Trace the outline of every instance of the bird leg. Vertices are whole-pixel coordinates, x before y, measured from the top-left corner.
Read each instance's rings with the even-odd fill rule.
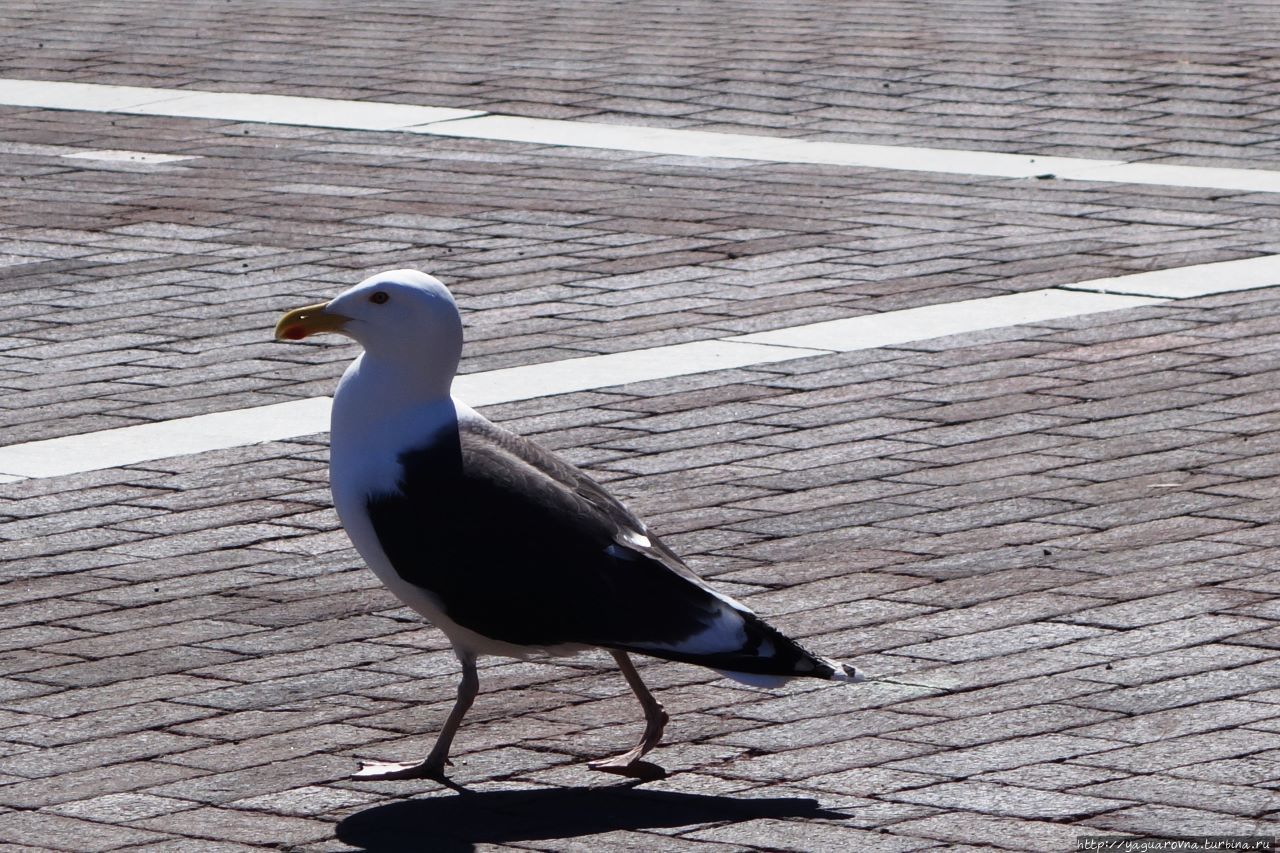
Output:
[[[448,758],[453,738],[465,715],[472,705],[479,687],[474,655],[458,652],[462,667],[462,679],[458,689],[456,702],[438,736],[436,742],[427,758],[419,762],[373,762],[363,763],[360,769],[349,778],[354,780],[371,781],[428,778],[456,788],[461,788],[445,777],[444,767],[451,763]]]
[[[641,762],[640,758],[653,749],[660,740],[669,717],[662,705],[648,690],[625,652],[611,650],[612,655],[644,710],[646,727],[639,743],[629,751],[615,757],[588,763],[590,769],[643,779],[660,778],[664,773],[660,768],[646,762]]]

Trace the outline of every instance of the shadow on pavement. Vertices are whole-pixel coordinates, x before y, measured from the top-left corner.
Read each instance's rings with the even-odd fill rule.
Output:
[[[715,822],[736,822],[762,818],[843,818],[846,814],[823,810],[815,800],[803,798],[739,798],[670,792],[654,792],[625,787],[481,792],[425,798],[374,807],[346,818],[337,826],[337,837],[345,843],[369,851],[472,851],[475,845],[576,837],[614,831],[686,826]]]

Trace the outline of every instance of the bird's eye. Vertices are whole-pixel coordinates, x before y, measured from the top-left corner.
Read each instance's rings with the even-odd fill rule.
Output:
[[[370,297],[370,301],[375,304],[385,304],[389,299],[389,295],[383,291],[375,291]]]

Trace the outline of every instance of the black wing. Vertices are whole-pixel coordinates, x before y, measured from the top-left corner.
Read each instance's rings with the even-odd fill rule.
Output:
[[[643,642],[677,643],[710,627],[727,606],[605,489],[575,467],[532,442],[488,422],[469,419],[440,431],[423,445],[400,455],[402,474],[397,492],[371,496],[367,507],[383,548],[400,577],[437,595],[451,620],[482,635],[510,643],[538,646],[579,643],[621,648]]]

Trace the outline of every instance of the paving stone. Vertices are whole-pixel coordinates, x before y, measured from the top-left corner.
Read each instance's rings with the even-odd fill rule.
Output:
[[[1147,743],[1201,731],[1212,731],[1241,725],[1274,716],[1275,708],[1242,701],[1225,700],[1198,704],[1192,708],[1177,708],[1143,714],[1072,729],[1073,733],[1138,743]]]
[[[1264,787],[1270,789],[1276,788],[1280,781],[1277,777],[1274,759],[1261,755],[1254,757],[1213,760],[1170,769],[1166,775],[1186,779],[1227,784],[1246,784],[1255,788]]]
[[[782,779],[792,781],[830,773],[837,769],[850,767],[873,766],[896,760],[905,756],[924,755],[935,751],[936,747],[881,738],[865,737],[836,744],[828,743],[820,746],[800,748],[761,757],[742,757],[721,765],[709,767],[709,772],[733,778],[765,781]]]
[[[67,772],[0,786],[0,804],[13,808],[29,810],[74,801],[86,801],[96,797],[115,793],[132,791],[196,775],[192,770],[149,760],[94,766],[84,770]]]
[[[139,820],[182,812],[195,807],[188,801],[154,796],[146,794],[120,793],[49,807],[48,811],[73,817],[78,817],[103,823],[126,824]]]
[[[367,672],[346,673],[338,670],[320,672],[277,678],[255,683],[216,688],[202,693],[182,697],[182,701],[202,706],[230,710],[251,710],[269,708],[349,691],[362,690],[402,681],[400,676]]]
[[[1165,681],[1167,677],[1174,677],[1231,668],[1269,658],[1268,652],[1237,645],[1206,643],[1206,644],[1113,661],[1102,666],[1091,667],[1077,672],[1079,676],[1094,682],[1134,685],[1150,684]]]
[[[311,755],[300,758],[273,762],[221,773],[202,773],[189,768],[166,765],[170,778],[140,783],[137,788],[145,788],[144,793],[162,797],[181,799],[209,804],[220,804],[290,790],[306,784],[324,783],[346,778],[354,770],[354,763],[348,759],[325,755]]]
[[[1103,752],[1121,745],[1119,742],[1061,734],[1038,734],[1027,737],[1018,737],[976,746],[927,753],[920,757],[897,760],[889,765],[893,769],[960,777],[996,770],[1009,769],[1045,760],[1073,758]]]
[[[948,721],[927,723],[893,735],[901,739],[956,747],[977,745],[1019,736],[1071,730],[1072,734],[1089,730],[1078,725],[1082,720],[1089,719],[1093,714],[1061,705],[1040,705],[1031,707],[982,715],[967,716]]]
[[[52,845],[54,849],[71,850],[83,850],[87,853],[110,850],[164,839],[163,834],[134,827],[116,827],[65,816],[29,811],[0,814],[0,840],[15,845],[25,845],[31,838],[38,838],[42,843]]]
[[[1066,820],[1108,812],[1128,805],[1130,801],[1094,796],[1085,796],[974,781],[941,784],[899,792],[889,796],[910,802],[942,807],[951,810],[968,810],[997,815],[1049,820]]]
[[[1280,685],[1280,679],[1238,670],[1213,671],[1155,682],[1135,687],[1118,689],[1076,698],[1073,703],[1096,708],[1120,711],[1131,714],[1139,714],[1245,695],[1255,695],[1260,691]]]
[[[30,778],[36,778],[90,768],[104,764],[167,756],[201,746],[207,743],[201,739],[174,735],[162,732],[144,731],[119,735],[94,741],[20,752],[0,759],[0,771]]]
[[[69,718],[49,718],[38,715],[24,715],[23,720],[5,728],[5,739],[11,742],[46,747],[82,742],[110,736],[169,726],[207,717],[212,711],[170,702],[158,701],[92,711]]]
[[[1127,771],[1131,773],[1146,773],[1163,771],[1225,758],[1234,758],[1273,749],[1280,743],[1274,735],[1255,731],[1223,729],[1216,731],[1181,736],[1134,746],[1120,747],[1107,752],[1076,757],[1075,761],[1087,765]]]
[[[205,807],[182,813],[181,830],[184,834],[198,838],[223,839],[246,844],[257,844],[269,837],[275,843],[295,844],[329,838],[332,832],[330,824],[321,821],[223,808]],[[136,821],[137,825],[158,830],[168,830],[174,828],[173,822],[166,818],[158,817]]]
[[[1073,789],[1077,793],[1107,797],[1117,797],[1147,804],[1172,806],[1237,815],[1244,817],[1259,817],[1276,810],[1279,792],[1239,785],[1216,784],[1202,780],[1182,779],[1170,776],[1154,775],[1119,780]]]
[[[1096,638],[1083,640],[1073,645],[1074,650],[1087,653],[1134,657],[1165,651],[1175,648],[1193,646],[1242,634],[1269,626],[1266,621],[1239,617],[1212,615],[1197,615]]]
[[[969,634],[896,648],[895,653],[941,661],[961,662],[992,657],[1020,650],[1062,645],[1082,637],[1095,636],[1100,632],[1086,628],[1047,622],[1037,622]]]
[[[283,761],[320,751],[364,743],[384,737],[384,733],[357,727],[330,724],[242,740],[234,743],[213,745],[191,750],[168,758],[174,763],[219,772],[229,771],[277,761]]]
[[[994,771],[976,776],[977,780],[1052,791],[1070,791],[1080,786],[1122,778],[1128,775],[1123,772],[1062,762],[1047,762],[1042,764],[1033,764],[1007,770]]]
[[[945,813],[904,821],[893,826],[896,833],[949,842],[971,840],[978,840],[984,846],[993,844],[1002,849],[1025,851],[1056,851],[1073,844],[1081,830],[1068,824],[1022,819],[971,812],[955,813]]]
[[[917,850],[931,845],[927,841],[894,837],[859,829],[809,822],[769,820],[759,820],[733,824],[720,828],[689,833],[687,838],[720,841],[751,849],[765,847],[782,850],[840,849],[874,847],[881,850],[898,851]]]
[[[1239,609],[1244,605],[1265,599],[1265,595],[1233,590],[1200,588],[1170,593],[1075,612],[1069,617],[1074,621],[1085,624],[1127,629],[1204,613]]]
[[[1183,836],[1216,833],[1253,836],[1266,834],[1272,825],[1271,819],[1228,816],[1218,813],[1196,809],[1157,805],[1140,805],[1093,818],[1087,822],[1101,829],[1132,834],[1150,835],[1161,833],[1176,833]]]

